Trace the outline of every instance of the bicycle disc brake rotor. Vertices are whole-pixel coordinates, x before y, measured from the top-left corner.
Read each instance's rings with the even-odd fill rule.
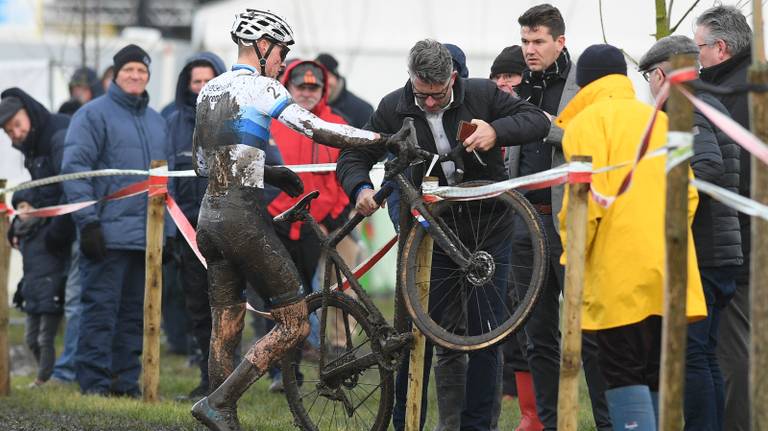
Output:
[[[475,286],[479,286],[488,282],[492,279],[495,272],[495,263],[492,255],[485,251],[474,252],[472,256],[469,270],[466,276],[468,281]]]

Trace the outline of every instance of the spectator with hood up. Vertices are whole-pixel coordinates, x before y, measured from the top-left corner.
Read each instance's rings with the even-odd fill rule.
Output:
[[[83,67],[76,70],[70,79],[69,86],[70,99],[62,104],[58,111],[60,114],[73,115],[80,107],[104,93],[102,83],[94,70],[87,67]]]
[[[14,219],[9,234],[12,244],[20,249],[22,255],[24,276],[13,302],[27,313],[26,328],[26,342],[38,362],[38,374],[32,386],[43,385],[51,376],[55,358],[54,340],[62,316],[66,278],[66,269],[71,231],[67,215],[52,219],[26,216],[21,214]],[[67,115],[53,114],[20,88],[11,88],[2,92],[0,106],[0,124],[11,139],[12,146],[23,153],[25,166],[33,180],[58,175],[65,135],[69,121]],[[19,191],[13,194],[12,203],[17,210],[21,211],[61,204],[63,196],[60,183]]]
[[[168,131],[169,147],[175,154],[174,170],[186,170],[193,169],[192,151],[192,136],[196,122],[196,100],[200,91],[207,82],[225,71],[226,67],[218,56],[208,51],[192,56],[181,71],[177,83],[175,103],[176,109],[168,119]],[[211,329],[211,315],[208,297],[208,287],[207,272],[179,232],[176,240],[180,257],[181,280],[187,314],[190,320],[192,334],[202,353],[199,364],[201,383],[190,392],[189,398],[196,399],[209,394],[208,365],[208,357]],[[201,201],[207,186],[207,179],[199,177],[185,178],[181,177],[173,179],[174,189],[174,197],[192,226],[196,226]]]

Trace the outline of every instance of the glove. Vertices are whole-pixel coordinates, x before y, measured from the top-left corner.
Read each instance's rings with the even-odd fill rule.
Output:
[[[264,171],[264,178],[265,182],[279,188],[291,197],[296,197],[302,194],[304,190],[304,186],[302,181],[299,176],[288,168],[282,167],[265,166]]]
[[[22,283],[20,283],[15,292],[12,299],[14,307],[20,310],[23,310],[23,306],[24,298],[22,293],[21,284]]]
[[[410,116],[404,119],[401,129],[394,134],[386,138],[386,145],[388,149],[395,149],[399,156],[407,156],[399,153],[404,150],[409,149],[411,147],[406,145],[406,142],[411,135],[412,130],[414,126],[414,120]],[[416,139],[414,135],[412,139]],[[418,147],[418,145],[414,145],[414,147]]]
[[[96,261],[100,261],[104,259],[107,251],[100,223],[95,222],[85,225],[81,231],[80,248],[83,255],[89,259]]]

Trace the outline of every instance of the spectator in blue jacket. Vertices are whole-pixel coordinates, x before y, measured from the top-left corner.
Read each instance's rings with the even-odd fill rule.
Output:
[[[146,194],[120,200],[105,202],[73,213],[80,237],[82,290],[82,318],[76,358],[78,380],[82,392],[100,395],[113,395],[139,396],[140,357],[142,349],[142,321],[144,276],[145,272]],[[115,75],[106,95],[93,100],[75,113],[67,133],[62,169],[65,174],[108,168],[121,169],[148,169],[152,160],[172,160],[172,154],[167,148],[165,122],[159,114],[148,106],[149,97],[145,89],[150,77],[150,56],[137,45],[127,45],[113,56]],[[136,176],[109,176],[64,182],[64,189],[69,202],[77,202],[99,199],[136,181]]]
[[[12,244],[22,252],[24,278],[13,301],[27,313],[25,340],[38,362],[38,374],[32,385],[43,385],[51,376],[55,358],[54,339],[61,319],[69,244],[71,240],[71,224],[66,216],[54,218],[41,218],[19,215],[14,219],[9,234]],[[65,133],[70,120],[66,116],[50,113],[45,107],[19,88],[12,88],[2,91],[0,105],[0,124],[11,139],[12,146],[23,153],[25,166],[33,180],[58,175]],[[19,191],[13,194],[12,203],[17,210],[28,210],[62,203],[63,195],[60,184],[52,184],[46,186]]]

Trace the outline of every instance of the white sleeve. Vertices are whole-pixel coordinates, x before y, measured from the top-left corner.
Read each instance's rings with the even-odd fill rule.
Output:
[[[353,138],[367,139],[371,140],[376,139],[377,135],[373,132],[352,127],[352,126],[327,122],[321,119],[297,104],[293,103],[283,108],[277,119],[284,124],[292,129],[313,139],[314,132],[321,130],[346,137]]]
[[[272,118],[277,119],[286,107],[292,105],[293,101],[287,89],[279,82],[273,79],[267,79],[257,76],[257,80],[245,80],[246,83],[251,84],[246,92],[248,94],[246,111],[253,111],[262,113]]]

